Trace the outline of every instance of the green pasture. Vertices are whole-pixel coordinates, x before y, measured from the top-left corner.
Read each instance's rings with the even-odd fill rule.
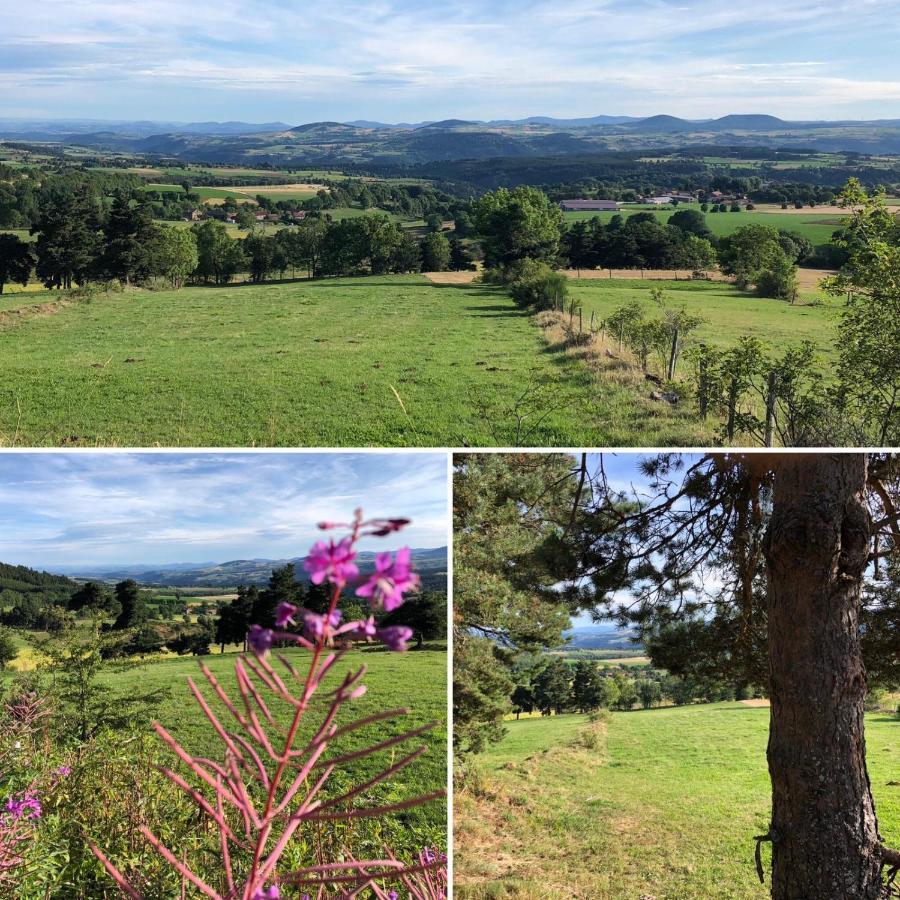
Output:
[[[364,665],[368,669],[363,681],[369,688],[364,696],[344,707],[336,724],[340,726],[385,709],[408,709],[410,713],[394,720],[376,723],[340,739],[333,747],[335,754],[359,749],[431,722],[437,726],[419,738],[358,762],[336,773],[335,785],[359,784],[417,746],[424,745],[429,749],[420,759],[382,786],[377,787],[365,796],[385,804],[446,787],[447,763],[447,650],[437,645],[437,649],[390,653],[374,646],[346,653],[323,683],[323,690],[334,690],[345,675]],[[215,697],[201,673],[197,659],[187,658],[153,659],[122,671],[106,673],[103,680],[115,691],[146,693],[162,689],[169,693],[153,714],[190,753],[222,758],[222,745],[189,690],[188,677],[203,686],[216,714],[224,721],[230,715]],[[446,802],[441,800],[392,816],[384,830],[400,840],[402,853],[413,853],[426,844],[446,846]],[[203,659],[218,681],[241,704],[234,673],[235,652]],[[327,704],[314,701],[295,746],[301,746],[319,725]],[[311,655],[306,651],[291,650],[285,654],[300,672],[305,672]],[[271,702],[271,711],[281,727],[290,722],[290,710],[279,701]]]
[[[805,237],[815,246],[828,244],[834,231],[840,227],[841,217],[827,213],[777,213],[744,210],[740,212],[706,213],[706,224],[715,237],[723,237],[731,234],[738,229],[749,224],[757,224],[796,232]],[[650,211],[664,224],[678,210],[690,209],[698,210],[697,203],[665,209],[646,209],[626,208],[619,213],[627,218],[641,211]],[[617,212],[606,212],[579,211],[562,213],[566,222],[571,222],[590,219],[597,216],[606,224]]]
[[[533,318],[517,308],[503,291],[477,285],[434,286],[422,276],[384,276],[154,292],[138,291],[104,294],[0,330],[0,442],[8,445],[199,446],[465,446],[522,444],[540,446],[697,444],[709,440],[689,414],[652,401],[590,369],[561,346],[548,346]]]
[[[29,229],[14,229],[10,228],[8,229],[0,229],[0,233],[16,235],[22,240],[26,242],[36,242],[36,236],[32,235]]]
[[[149,183],[143,186],[142,190],[148,193],[154,192],[163,193],[170,193],[185,194],[183,185],[171,183]]]
[[[756,297],[753,293],[742,292],[729,283],[684,280],[676,281],[573,279],[570,283],[572,297],[582,302],[586,326],[593,311],[596,324],[619,307],[633,301],[641,302],[650,317],[663,315],[650,296],[651,286],[664,288],[667,304],[674,307],[683,306],[690,312],[703,316],[706,321],[689,338],[690,342],[705,342],[723,347],[734,345],[741,336],[755,336],[780,351],[803,340],[811,340],[821,347],[823,354],[832,352],[836,334],[835,329],[841,301],[827,296],[821,291],[804,295],[793,305],[783,300]]]
[[[761,900],[769,896],[769,886],[758,883],[754,862],[755,835],[767,832],[771,800],[766,758],[769,710],[737,702],[612,713],[606,723],[590,725],[586,716],[576,715],[508,721],[504,741],[474,760],[476,776],[455,795],[455,896],[461,900],[535,899],[553,896],[610,900],[709,898],[717,900]],[[882,838],[889,847],[900,844],[900,720],[883,713],[866,716],[867,758]],[[764,847],[763,860],[768,868],[770,851]]]

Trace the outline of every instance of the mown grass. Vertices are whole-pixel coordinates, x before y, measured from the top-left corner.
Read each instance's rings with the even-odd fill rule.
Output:
[[[585,316],[590,319],[591,312],[595,312],[595,322],[608,316],[617,308],[635,300],[644,306],[649,317],[661,316],[661,312],[651,299],[651,287],[663,288],[668,305],[683,306],[691,312],[703,316],[706,322],[691,335],[691,341],[702,341],[722,347],[732,346],[743,336],[757,337],[780,351],[803,340],[811,340],[819,346],[824,354],[833,350],[841,301],[827,296],[821,291],[805,294],[794,305],[782,300],[757,297],[751,293],[738,291],[734,286],[724,282],[574,279],[568,283],[573,297],[582,302]]]
[[[106,294],[0,330],[0,443],[25,445],[326,446],[464,446],[525,444],[534,446],[695,445],[709,440],[689,414],[646,399],[632,388],[602,376],[557,344],[548,346],[533,318],[516,308],[503,291],[478,285],[434,286],[418,275],[160,291]]]
[[[607,724],[589,726],[586,717],[573,715],[508,722],[505,740],[477,759],[469,787],[455,794],[455,896],[463,900],[560,896],[579,898],[681,900],[694,897],[763,900],[770,889],[758,883],[753,859],[754,835],[766,832],[770,807],[770,789],[765,754],[770,710],[736,702],[611,714]],[[900,720],[873,713],[866,718],[868,762],[882,836],[889,846],[900,840]],[[588,726],[594,733],[590,745],[579,739]]]
[[[804,236],[815,246],[828,244],[834,231],[840,227],[840,217],[830,213],[777,213],[744,210],[740,212],[706,213],[706,224],[715,237],[730,235],[736,230],[749,224],[757,224],[796,232]],[[636,209],[622,209],[620,214],[627,218],[639,212],[650,211],[664,224],[679,209],[698,209],[697,204],[675,208],[642,210]],[[597,215],[606,224],[616,212],[564,212],[565,221],[570,222],[590,219]]]

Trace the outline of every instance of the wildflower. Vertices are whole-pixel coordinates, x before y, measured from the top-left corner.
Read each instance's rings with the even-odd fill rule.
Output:
[[[358,568],[353,562],[356,556],[352,539],[348,537],[343,539],[336,543],[332,539],[328,542],[320,541],[313,546],[308,557],[304,562],[304,568],[310,575],[310,580],[317,585],[326,580],[336,585],[343,586],[349,579],[358,576]]]
[[[406,642],[411,639],[413,634],[412,629],[406,626],[388,626],[377,630],[377,636],[391,651],[406,651]]]
[[[250,626],[248,637],[248,642],[253,652],[258,655],[263,655],[271,649],[273,643],[274,635],[272,630],[254,624]]]
[[[376,609],[383,609],[389,613],[403,604],[403,593],[419,587],[419,577],[410,570],[411,551],[407,546],[397,551],[395,559],[388,553],[380,553],[376,555],[375,572],[355,591],[358,596],[368,598],[371,606]]]
[[[71,774],[71,767],[67,765],[60,765],[53,773],[59,776],[65,777]]]
[[[280,900],[281,896],[279,889],[276,885],[271,885],[266,891],[258,890],[252,895],[252,900]]]
[[[391,890],[388,895],[388,900],[399,900],[399,895],[396,890]]]
[[[377,630],[375,623],[374,617],[370,616],[367,620],[362,620],[356,623],[356,627],[352,636],[358,640],[370,640],[376,636]]]
[[[339,625],[342,615],[340,610],[334,609],[330,613],[322,615],[314,613],[310,611],[304,611],[303,618],[307,637],[311,640],[317,641],[328,636],[330,629],[335,628]]]
[[[11,816],[13,820],[18,820],[22,818],[31,819],[35,819],[40,818],[42,811],[41,803],[35,795],[28,793],[24,793],[18,798],[11,796],[8,800],[5,809]]]
[[[276,626],[280,628],[286,627],[289,624],[297,624],[294,617],[300,609],[295,605],[287,602],[283,602],[278,605],[276,615]]]
[[[371,536],[383,537],[400,530],[410,524],[411,520],[406,518],[393,518],[385,520],[381,520],[377,528],[371,532]]]

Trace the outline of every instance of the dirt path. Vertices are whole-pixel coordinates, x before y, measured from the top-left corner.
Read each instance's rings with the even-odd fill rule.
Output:
[[[770,703],[769,699],[763,698],[759,698],[755,699],[750,699],[738,701],[741,703],[748,706],[753,707],[769,707]]]
[[[569,270],[559,270],[572,280],[642,280],[642,271],[632,269],[594,270]],[[472,283],[479,273],[471,271],[464,272],[429,272],[424,274],[432,283],[440,285],[460,285]],[[819,290],[819,282],[825,277],[836,273],[828,270],[799,268],[798,280],[801,291]],[[687,281],[691,280],[691,273],[683,270],[652,270],[648,269],[643,271],[643,280],[678,280]],[[718,282],[731,283],[731,278],[719,272],[710,271],[706,273],[709,280]]]

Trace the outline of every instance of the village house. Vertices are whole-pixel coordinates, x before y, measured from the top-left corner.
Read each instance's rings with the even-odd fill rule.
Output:
[[[564,211],[617,211],[619,207],[618,203],[610,200],[596,199],[569,199],[560,201],[559,206]]]

